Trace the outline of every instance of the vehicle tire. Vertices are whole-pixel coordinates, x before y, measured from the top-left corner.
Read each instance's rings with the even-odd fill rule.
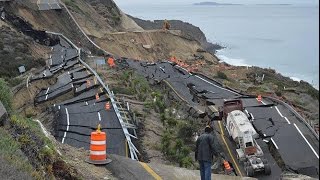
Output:
[[[268,163],[267,159],[262,159],[262,161],[264,165],[267,164],[268,164]]]
[[[271,168],[269,164],[265,164],[264,167],[264,171],[265,175],[270,175],[271,173]]]
[[[246,171],[247,176],[249,177],[253,177],[255,172],[254,171],[253,167],[251,166],[247,166]]]

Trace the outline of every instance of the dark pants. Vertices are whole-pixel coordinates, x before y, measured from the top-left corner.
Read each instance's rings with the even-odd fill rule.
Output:
[[[201,180],[211,180],[211,162],[207,161],[199,161],[200,166],[200,170]]]

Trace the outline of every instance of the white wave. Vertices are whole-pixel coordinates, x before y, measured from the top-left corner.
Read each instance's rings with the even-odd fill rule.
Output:
[[[230,58],[224,55],[217,55],[217,56],[220,60],[225,62],[231,65],[238,66],[245,66],[250,67],[253,65],[246,64],[244,59],[236,58]]]

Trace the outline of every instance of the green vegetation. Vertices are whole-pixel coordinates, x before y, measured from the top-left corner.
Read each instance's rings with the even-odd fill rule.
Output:
[[[117,86],[112,88],[115,93],[125,94],[130,95],[137,95],[138,99],[143,102],[147,100],[147,99],[151,97],[152,91],[151,87],[149,85],[148,81],[142,76],[137,74],[132,71],[123,71],[123,72],[119,77],[119,78],[122,83],[120,86]]]
[[[0,127],[0,162],[0,172],[11,174],[13,173],[9,170],[13,168],[20,172],[21,176],[26,178],[17,177],[14,179],[31,179],[31,175],[33,179],[53,179],[57,178],[64,179],[68,177],[75,180],[74,171],[69,166],[65,164],[55,150],[54,144],[44,135],[38,123],[29,118],[26,118],[16,114],[12,108],[12,95],[7,83],[2,79],[0,79],[0,99],[11,115],[4,127]],[[64,167],[55,167],[56,164],[63,162]],[[5,161],[10,165],[3,165],[1,161]]]
[[[182,167],[188,168],[192,166],[193,164],[192,158],[188,155],[192,152],[188,146],[186,146],[182,139],[176,139],[173,134],[169,131],[166,131],[163,136],[161,140],[161,150],[164,155],[172,161],[179,163],[179,166]]]
[[[29,161],[33,166],[36,172],[41,172],[41,178],[45,177],[45,179],[52,179],[59,178],[64,179],[66,178],[77,179],[76,175],[74,170],[70,168],[67,164],[65,164],[61,158],[55,150],[54,144],[42,133],[41,128],[38,123],[29,118],[25,118],[21,116],[17,115],[12,115],[9,121],[8,128],[16,141],[19,145],[23,153],[28,157]],[[56,165],[62,163],[62,166],[58,166]],[[42,174],[43,171],[46,174]]]
[[[65,0],[65,4],[70,7],[73,9],[71,10],[77,11],[75,12],[81,13],[82,11],[80,8],[77,4],[76,0]]]
[[[40,174],[36,171],[34,171],[32,166],[23,154],[20,149],[21,148],[19,143],[14,140],[7,131],[2,128],[0,128],[0,137],[1,135],[0,142],[0,171],[4,179],[5,177],[4,172],[8,173],[11,176],[15,176],[14,179],[31,179],[31,175],[35,179],[40,179]]]
[[[267,69],[255,68],[253,72],[247,74],[247,76],[253,83],[256,74],[260,76],[262,76],[262,74],[265,74],[264,83],[265,84],[267,83],[272,84],[278,87],[276,91],[276,93],[279,97],[279,95],[283,95],[283,89],[284,87],[289,88],[293,88],[299,93],[301,92],[309,94],[312,97],[318,100],[319,100],[319,91],[313,87],[308,83],[303,81],[298,82],[293,80],[288,77],[285,77],[280,74],[276,73],[275,71],[271,69]]]
[[[163,124],[165,128],[164,134],[161,140],[161,150],[164,155],[170,160],[178,163],[180,167],[189,168],[193,166],[193,161],[189,154],[191,153],[190,147],[185,143],[192,143],[191,138],[194,132],[194,128],[192,128],[192,121],[176,119],[172,108],[168,108],[165,103],[163,95],[159,92],[152,93],[154,101],[152,105],[153,108],[160,113],[160,119]]]
[[[228,78],[226,74],[220,71],[218,71],[217,74],[217,78],[223,79],[227,80]]]
[[[5,108],[6,108],[8,112],[11,112],[12,110],[12,94],[10,88],[9,88],[7,83],[6,83],[3,78],[2,80],[0,77],[0,100],[3,104]]]
[[[163,124],[164,130],[163,134],[161,138],[161,146],[155,146],[155,149],[161,150],[164,156],[169,160],[174,163],[178,163],[180,167],[193,168],[194,164],[192,158],[190,157],[191,149],[194,148],[194,143],[192,140],[196,124],[190,120],[186,120],[177,118],[176,109],[179,109],[179,104],[175,102],[170,101],[168,102],[166,94],[168,94],[167,90],[160,90],[155,87],[151,88],[147,80],[143,76],[139,75],[134,72],[130,70],[122,71],[119,77],[122,86],[118,87],[112,89],[118,93],[122,93],[130,95],[137,95],[139,100],[145,102],[144,107],[144,112],[149,113],[152,111],[159,113],[159,118]]]

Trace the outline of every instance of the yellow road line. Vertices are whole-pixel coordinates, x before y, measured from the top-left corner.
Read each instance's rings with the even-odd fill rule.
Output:
[[[218,121],[219,126],[221,131],[221,138],[223,139],[224,143],[225,144],[230,156],[232,159],[233,163],[236,167],[236,169],[238,172],[240,176],[241,178],[242,176],[242,174],[238,166],[237,160],[236,162],[235,159],[232,154],[230,149],[224,137],[224,131],[223,129],[220,121]]]
[[[168,85],[175,93],[178,97],[187,103],[188,103],[176,90],[172,87],[170,83],[165,80],[163,80],[164,82],[168,84]]]
[[[126,139],[125,141],[125,147],[126,157],[128,157],[128,143]]]
[[[95,76],[94,78],[94,80],[95,86],[97,84],[97,80]]]
[[[213,108],[213,109],[218,112],[218,111],[215,107],[214,105]]]
[[[151,169],[146,163],[140,162],[139,162],[149,174],[153,176],[154,179],[158,180],[162,180],[162,178]]]

